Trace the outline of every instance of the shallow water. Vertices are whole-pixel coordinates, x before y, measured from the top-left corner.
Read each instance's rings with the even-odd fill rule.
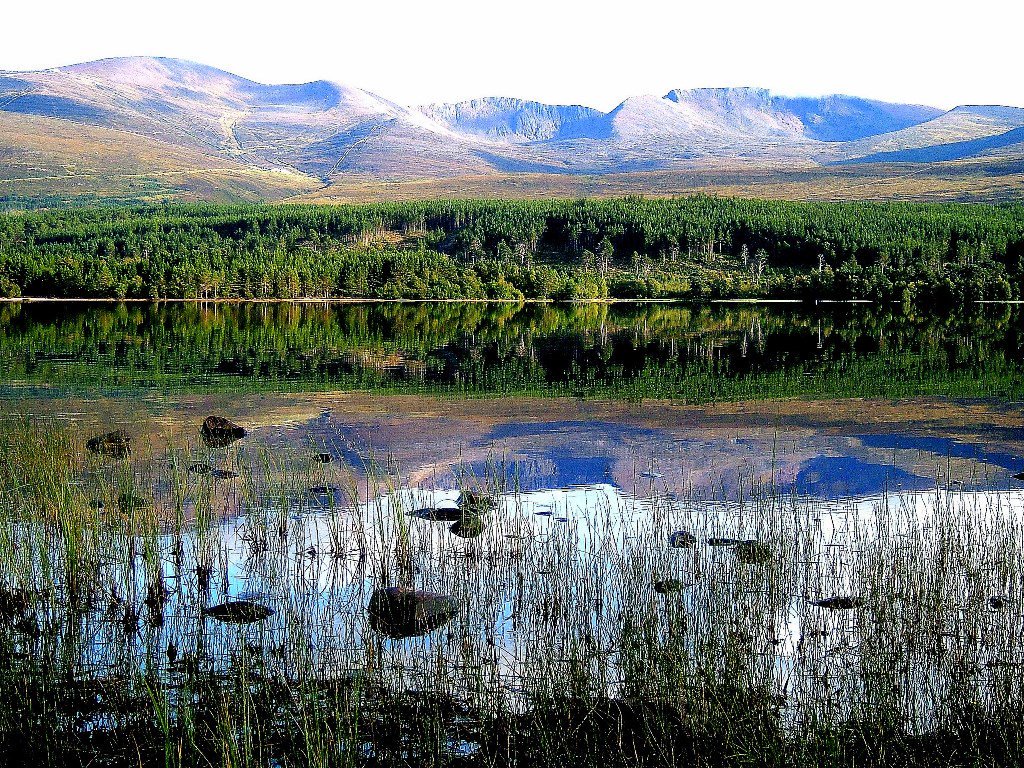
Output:
[[[400,306],[318,307],[8,307],[0,348],[0,407],[4,429],[22,429],[22,415],[74,435],[70,496],[93,510],[88,530],[70,532],[26,513],[36,497],[21,487],[5,495],[1,585],[10,599],[0,649],[18,664],[44,663],[71,681],[111,681],[151,675],[176,708],[198,674],[226,681],[240,672],[280,682],[371,679],[388,690],[451,696],[475,710],[523,714],[567,690],[616,701],[655,700],[714,681],[755,691],[793,732],[880,713],[911,733],[928,733],[961,705],[992,712],[1022,703],[1019,638],[1024,630],[1024,486],[1012,477],[1024,469],[1024,407],[1020,400],[1020,318],[1008,309],[958,325],[855,308]],[[391,639],[369,620],[371,596],[389,586],[450,596],[458,608],[449,622],[413,637]],[[221,449],[203,446],[198,427],[208,415],[226,416],[247,428],[247,437]],[[118,428],[133,438],[130,461],[85,455],[87,438]],[[246,599],[274,612],[249,624],[221,623],[204,609]],[[465,490],[495,500],[472,515],[412,513],[438,507],[452,510]],[[102,730],[121,715],[100,707],[80,715],[79,731]],[[142,532],[125,521],[125,493],[157,520]],[[452,735],[449,750],[474,755],[479,743]],[[852,602],[847,609],[814,605],[831,597]],[[22,611],[18,589],[34,595]]]

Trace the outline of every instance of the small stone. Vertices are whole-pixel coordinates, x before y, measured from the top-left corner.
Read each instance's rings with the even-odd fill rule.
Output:
[[[848,610],[860,607],[864,603],[860,597],[852,596],[836,596],[833,597],[810,601],[812,605],[831,610]]]
[[[231,601],[202,610],[204,615],[225,623],[240,624],[246,624],[255,623],[266,619],[274,614],[273,610],[259,603],[243,600]]]
[[[131,439],[123,430],[117,430],[94,437],[87,441],[86,446],[89,451],[95,454],[120,459],[130,456],[131,452],[130,444]]]
[[[203,423],[200,431],[203,441],[207,446],[215,448],[223,448],[228,446],[240,439],[245,437],[247,433],[244,428],[225,418],[217,416],[209,416]]]
[[[657,593],[662,594],[676,593],[681,591],[685,588],[685,584],[680,579],[666,579],[655,581],[654,588]]]
[[[688,531],[680,530],[670,534],[668,541],[670,548],[691,548],[696,544],[697,540],[693,534]]]

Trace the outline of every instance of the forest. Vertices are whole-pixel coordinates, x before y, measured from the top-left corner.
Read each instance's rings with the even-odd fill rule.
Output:
[[[624,198],[609,200],[495,201],[450,200],[334,206],[295,205],[106,207],[0,213],[0,297],[181,299],[548,299],[552,300],[764,298],[866,300],[928,306],[1020,299],[1024,264],[1024,206],[902,203],[809,203],[697,196],[671,199]]]

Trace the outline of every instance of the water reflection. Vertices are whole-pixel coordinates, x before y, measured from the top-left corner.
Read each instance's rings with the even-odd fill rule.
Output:
[[[515,391],[609,394],[618,397],[685,397],[692,400],[751,399],[799,394],[866,395],[956,394],[1008,396],[1019,390],[1022,325],[1018,307],[986,307],[959,317],[906,315],[891,307],[624,304],[575,306],[490,304],[220,305],[113,305],[48,303],[0,306],[0,378],[6,393],[37,387],[187,389],[199,386],[269,390],[315,388],[496,393]]]
[[[377,404],[371,413],[359,415],[350,407],[329,408],[307,420],[298,417],[286,426],[257,428],[256,435],[284,451],[296,441],[325,446],[359,474],[365,476],[367,454],[414,479],[457,488],[469,478],[498,477],[502,488],[526,491],[607,484],[631,493],[701,494],[710,498],[734,498],[768,485],[786,492],[825,498],[869,495],[899,490],[913,491],[951,485],[970,490],[1005,490],[1024,463],[1024,432],[1018,425],[1024,415],[1015,409],[976,403],[789,402],[781,406],[750,404],[722,409],[651,404],[622,409],[602,403],[581,404],[523,400],[493,404],[428,400],[417,403]],[[421,510],[420,516],[457,520],[458,510]]]

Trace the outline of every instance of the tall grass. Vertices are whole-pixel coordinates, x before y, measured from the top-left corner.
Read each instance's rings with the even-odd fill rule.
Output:
[[[670,496],[653,480],[636,479],[636,495],[601,486],[525,493],[497,456],[483,477],[459,471],[459,486],[409,487],[387,457],[366,456],[361,468],[314,459],[331,445],[204,447],[197,442],[119,459],[91,457],[74,430],[37,420],[3,423],[0,435],[0,748],[9,764],[284,765],[778,765],[1013,765],[1022,759],[1024,502],[1018,493],[975,494],[938,487],[931,492],[829,502],[784,494],[763,485],[736,499]],[[422,635],[393,640],[371,626],[366,608],[375,589],[396,586],[452,596],[460,607],[453,620]],[[478,537],[459,538],[442,523],[407,514],[423,506],[452,506],[460,491],[495,498]],[[271,617],[251,624],[221,623],[203,612],[208,607],[241,598],[272,608]],[[220,479],[188,470],[195,463],[234,468],[238,478]],[[848,596],[855,607],[831,611],[811,601]],[[693,547],[669,548],[670,532],[691,532]],[[717,537],[757,542],[757,548],[709,545]]]

